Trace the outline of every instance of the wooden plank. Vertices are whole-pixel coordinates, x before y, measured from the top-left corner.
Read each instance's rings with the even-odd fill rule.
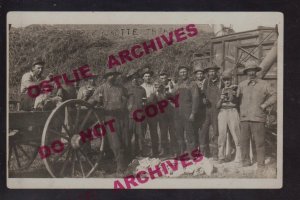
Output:
[[[212,39],[212,43],[216,43],[224,41],[228,41],[241,40],[247,39],[256,38],[260,35],[258,34],[254,34],[256,35],[252,35],[240,36],[241,35],[237,36],[236,35],[234,36],[226,35],[229,37],[225,38],[222,38]]]
[[[249,55],[254,58],[258,60],[259,60],[259,58],[251,53],[245,49],[241,47],[237,47],[248,54],[246,55]]]

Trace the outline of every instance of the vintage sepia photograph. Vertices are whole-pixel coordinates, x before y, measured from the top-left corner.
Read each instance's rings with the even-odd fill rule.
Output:
[[[283,14],[274,12],[245,13],[223,12],[216,13],[186,12],[171,13],[131,12],[10,12],[7,16],[7,110],[7,178],[8,188],[96,188],[127,189],[158,188],[282,188],[282,153],[283,61]]]

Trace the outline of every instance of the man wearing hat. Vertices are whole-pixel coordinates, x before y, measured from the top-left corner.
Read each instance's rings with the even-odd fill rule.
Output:
[[[218,116],[218,126],[219,130],[218,145],[218,154],[219,164],[226,162],[231,160],[231,155],[226,156],[227,129],[228,128],[230,133],[233,138],[235,145],[236,152],[235,159],[235,163],[241,164],[241,158],[240,135],[240,123],[239,114],[237,109],[239,105],[237,94],[236,89],[237,91],[237,85],[232,85],[232,76],[231,71],[224,71],[222,75],[222,79],[224,83],[224,87],[222,90],[221,96],[219,101],[217,104],[217,108],[220,109]],[[231,153],[230,145],[228,143],[229,148]]]
[[[128,88],[128,102],[127,106],[129,113],[129,136],[130,140],[129,141],[131,142],[134,135],[134,140],[131,145],[131,153],[132,157],[140,156],[144,156],[146,155],[145,148],[145,140],[143,130],[143,122],[139,123],[135,123],[137,122],[133,119],[133,112],[138,109],[142,109],[144,105],[143,104],[143,99],[146,99],[146,93],[145,89],[141,86],[140,86],[138,81],[139,75],[138,76],[139,70],[134,69],[131,69],[128,73],[126,77],[128,81],[130,81]]]
[[[45,63],[42,59],[38,57],[39,58],[35,58],[31,66],[31,70],[23,75],[21,81],[21,103],[20,101],[21,110],[24,110],[29,111],[33,109],[35,98],[30,97],[27,92],[27,90],[30,86],[38,84],[42,79],[43,81],[42,74],[44,69],[44,65]]]
[[[96,89],[94,93],[91,98],[87,101],[93,105],[95,105],[98,103],[102,104],[104,109],[105,116],[105,120],[115,119],[114,126],[116,132],[110,132],[110,130],[106,130],[108,131],[106,135],[108,139],[109,144],[114,154],[115,159],[117,163],[117,176],[122,176],[126,168],[126,163],[124,155],[125,147],[124,142],[122,139],[125,134],[123,128],[123,121],[125,117],[124,115],[126,114],[125,109],[123,102],[123,99],[126,98],[126,94],[124,94],[124,90],[116,83],[117,74],[121,74],[114,68],[110,69],[106,69],[104,76],[106,80],[105,83],[98,87]]]
[[[206,111],[205,120],[203,124],[202,129],[199,136],[200,149],[202,153],[206,156],[212,156],[214,160],[218,160],[218,110],[216,105],[220,98],[221,94],[222,83],[217,73],[220,68],[215,64],[209,64],[205,67],[204,72],[208,74],[208,80],[204,84],[203,88],[206,99],[205,101],[206,105]],[[213,131],[211,132],[209,131],[210,125],[212,125]]]
[[[188,71],[189,69],[185,66],[179,66],[178,71],[179,79],[177,85],[175,86],[174,93],[179,95],[179,106],[175,113],[175,124],[176,136],[179,147],[179,152],[181,156],[186,150],[189,152],[193,151],[196,147],[195,134],[194,135],[193,123],[195,120],[195,116],[197,112],[199,104],[199,92],[197,87],[188,77]],[[185,132],[186,138],[184,135]]]
[[[177,141],[175,133],[174,114],[176,112],[172,106],[168,106],[165,112],[161,114],[158,118],[161,137],[161,151],[160,156],[164,156],[170,153],[174,156],[174,155],[178,153],[178,148]],[[158,100],[163,100],[168,99],[168,98],[174,89],[174,85],[168,75],[167,71],[164,69],[160,71],[159,76],[159,81],[160,87],[157,91],[157,94]],[[168,137],[169,139],[168,134],[170,135],[170,143],[168,139]]]
[[[158,156],[158,133],[157,128],[158,122],[156,118],[154,117],[152,118],[146,118],[145,122],[143,125],[143,130],[145,134],[147,129],[147,124],[149,127],[150,134],[152,146],[152,155],[150,156],[154,157]],[[143,79],[144,82],[143,83],[141,86],[145,89],[146,93],[146,98],[147,98],[145,103],[148,104],[152,104],[150,96],[151,97],[154,93],[155,95],[155,88],[153,84],[151,83],[151,79],[154,73],[150,70],[151,69],[147,67],[143,69],[141,75]]]
[[[205,119],[205,97],[203,89],[206,79],[204,74],[204,70],[202,66],[198,64],[199,65],[194,66],[193,73],[195,77],[194,83],[197,85],[199,92],[199,105],[198,110],[196,114],[195,121],[193,124],[196,141],[196,145],[199,146],[199,130],[202,126]]]
[[[265,81],[257,78],[256,73],[262,69],[253,63],[248,63],[244,71],[248,78],[240,83],[238,89],[238,95],[240,99],[240,108],[241,130],[241,142],[242,158],[243,166],[251,166],[249,151],[250,151],[250,140],[251,136],[254,136],[255,146],[256,144],[257,160],[257,177],[262,175],[265,163],[265,128],[264,124],[266,121],[266,116],[265,109],[276,102],[276,91]]]

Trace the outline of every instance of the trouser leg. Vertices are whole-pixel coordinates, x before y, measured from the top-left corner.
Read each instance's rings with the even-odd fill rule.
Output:
[[[109,129],[107,129],[107,133],[106,135],[108,139],[110,147],[112,150],[114,154],[116,162],[117,162],[117,173],[126,169],[126,164],[124,156],[124,145],[122,142],[122,118],[115,116],[105,116],[106,120],[109,120],[113,118],[116,119],[114,123],[115,132],[111,132],[111,130]]]
[[[250,129],[251,127],[251,131],[254,136],[255,144],[256,145],[257,161],[258,167],[260,166],[264,166],[265,164],[265,130],[264,123],[258,122],[251,122]]]
[[[218,134],[219,136],[218,129],[218,110],[216,109],[212,109],[211,112],[211,118],[212,132],[208,133],[210,134],[210,150],[212,154],[212,155],[216,160],[218,157]]]
[[[161,137],[161,141],[160,143],[162,148],[167,148],[168,144],[168,122],[166,117],[162,116],[159,119],[159,125]]]
[[[250,154],[249,156],[250,150],[250,139],[251,135],[249,122],[241,122],[241,141],[240,139],[241,145],[241,156],[242,162],[250,162]]]
[[[194,133],[195,137],[194,135],[195,139],[195,143],[198,148],[199,144],[199,130],[201,126],[201,121],[200,117],[201,117],[199,113],[198,112],[195,118],[195,122],[194,120],[193,125]]]
[[[208,111],[207,111],[205,116],[205,120],[204,121],[201,129],[200,130],[199,138],[200,150],[205,157],[208,157],[210,153],[209,150],[209,134],[210,120],[211,120],[210,116],[210,112]]]
[[[152,151],[153,155],[157,155],[158,153],[158,134],[157,127],[158,123],[157,119],[153,118],[151,120],[151,117],[148,121],[149,128],[151,140],[152,146]]]
[[[236,162],[240,162],[241,160],[241,147],[240,140],[241,136],[240,123],[239,115],[236,109],[232,109],[229,111],[228,120],[228,125],[229,129],[234,141],[236,149],[236,153],[235,160]]]
[[[226,142],[227,138],[227,121],[228,117],[227,113],[229,113],[225,110],[221,110],[218,116],[218,126],[219,130],[218,145],[218,157],[221,161],[221,159],[225,159]]]
[[[185,147],[184,132],[184,124],[182,117],[178,116],[177,116],[175,120],[176,137],[177,138],[178,146],[178,150],[179,148],[178,152],[180,155],[184,153],[186,146]]]
[[[145,147],[145,141],[143,129],[143,124],[141,123],[137,123],[136,126],[136,143],[135,143],[137,147],[137,153],[143,152],[142,153],[144,154],[145,152],[144,147],[145,149],[144,145]]]
[[[168,121],[169,130],[170,140],[170,144],[171,150],[173,154],[177,154],[178,152],[178,145],[176,136],[175,131],[175,127],[174,120],[173,116],[172,118],[170,117]]]
[[[185,125],[184,129],[186,134],[187,146],[187,150],[190,154],[194,149],[196,149],[195,133],[194,132],[193,123],[187,119],[185,119],[184,125]]]
[[[132,136],[129,132],[129,119],[128,114],[125,114],[121,121],[122,129],[122,141],[124,144],[124,148],[125,156],[128,162],[130,162],[132,159],[132,149],[131,140]]]

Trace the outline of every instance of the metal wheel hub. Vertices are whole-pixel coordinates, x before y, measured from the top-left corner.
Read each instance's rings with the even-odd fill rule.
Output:
[[[73,135],[70,142],[73,149],[79,149],[83,143],[82,144],[81,136],[78,134],[74,134],[76,135]]]

